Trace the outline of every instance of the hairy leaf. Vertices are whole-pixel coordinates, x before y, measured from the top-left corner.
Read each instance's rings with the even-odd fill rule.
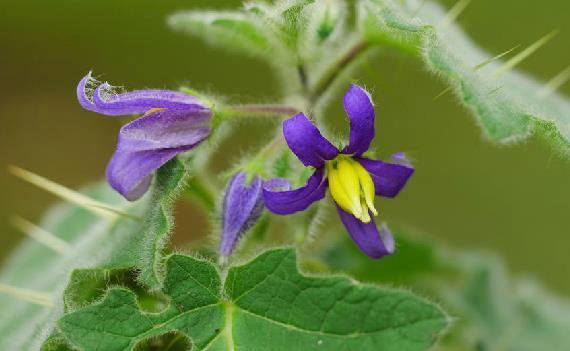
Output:
[[[243,54],[256,56],[267,57],[274,54],[274,39],[269,31],[265,29],[260,20],[256,17],[246,12],[234,11],[219,12],[213,11],[187,11],[174,14],[169,18],[168,23],[173,29],[201,37],[211,44],[219,47],[236,51]]]
[[[388,44],[420,56],[430,70],[447,80],[461,101],[465,105],[474,113],[486,136],[495,141],[504,142],[516,141],[526,137],[535,131],[542,131],[557,145],[568,151],[570,146],[570,101],[558,93],[544,95],[544,84],[526,75],[508,69],[512,64],[507,65],[476,46],[445,12],[442,8],[431,1],[417,0],[398,1],[392,0],[365,0],[360,3],[359,20],[368,41],[372,43]]]
[[[306,21],[300,25],[299,32],[298,46],[299,54],[302,57],[305,64],[309,63],[322,64],[321,61],[325,60],[333,50],[339,48],[343,41],[346,41],[346,29],[347,7],[344,1],[338,0],[317,0],[306,7],[305,14]]]
[[[70,204],[61,204],[49,211],[39,226],[68,243],[69,249],[63,253],[57,252],[35,241],[27,240],[9,258],[0,274],[0,283],[24,289],[45,295],[47,304],[53,307],[43,306],[30,302],[25,292],[17,294],[21,297],[0,294],[0,308],[3,317],[0,321],[0,350],[36,350],[51,332],[54,323],[63,313],[64,308],[61,296],[74,268],[94,267],[108,269],[132,267],[140,263],[138,254],[141,250],[141,242],[147,248],[152,234],[158,235],[157,240],[161,240],[162,232],[150,231],[143,232],[143,221],[120,215],[100,217],[95,211],[91,212]],[[127,203],[104,183],[87,190],[85,194],[101,202],[121,208],[122,212],[127,212],[137,218],[146,218],[160,220],[158,213],[164,210],[162,200],[153,205],[150,201],[150,195],[134,203]],[[172,196],[169,186],[180,181],[180,173],[168,173],[168,167],[157,175],[156,184],[153,197]],[[160,245],[156,245],[152,252],[146,251],[155,258]],[[172,165],[176,165],[180,161],[173,161]],[[148,260],[149,268],[152,261]]]
[[[111,289],[102,301],[64,316],[59,323],[61,331],[72,344],[84,350],[131,350],[141,341],[176,330],[191,338],[194,350],[336,350],[425,350],[431,347],[447,324],[446,316],[438,307],[408,292],[358,284],[345,277],[305,277],[297,271],[295,252],[291,249],[278,249],[264,253],[246,265],[231,268],[223,284],[214,264],[183,255],[172,255],[167,262],[167,275],[162,291],[171,298],[171,305],[162,312],[155,314],[141,311],[132,292],[122,288]]]
[[[499,349],[512,351],[557,350],[563,345],[570,345],[570,336],[567,332],[570,328],[570,302],[545,291],[538,283],[525,279],[513,279],[509,277],[503,264],[497,257],[486,253],[460,252],[452,250],[425,239],[421,240],[405,233],[398,233],[399,250],[395,254],[380,261],[366,260],[348,239],[344,239],[324,254],[323,259],[335,271],[349,272],[359,279],[367,281],[413,286],[416,291],[420,291],[441,301],[446,309],[458,317],[458,321],[442,343],[444,350],[462,350],[467,349],[494,350]]]

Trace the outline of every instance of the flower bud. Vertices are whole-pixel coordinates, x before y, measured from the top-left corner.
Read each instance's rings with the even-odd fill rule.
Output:
[[[251,182],[247,183],[247,174],[243,172],[238,172],[232,177],[227,186],[224,196],[222,212],[222,235],[219,248],[221,256],[226,257],[231,255],[241,237],[256,223],[260,216],[264,207],[262,190],[263,182],[259,176],[254,176]]]

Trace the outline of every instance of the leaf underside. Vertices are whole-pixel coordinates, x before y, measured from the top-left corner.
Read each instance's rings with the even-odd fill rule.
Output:
[[[151,203],[149,195],[134,203],[128,203],[104,183],[86,190],[85,194],[101,202],[118,207],[133,216],[155,220],[155,226],[123,216],[100,217],[93,213],[70,204],[61,204],[50,210],[39,226],[68,243],[71,248],[65,253],[58,253],[30,239],[25,241],[8,260],[0,274],[0,283],[45,293],[53,303],[53,307],[38,306],[26,300],[0,294],[0,309],[3,318],[0,319],[0,350],[37,350],[51,333],[55,322],[63,314],[64,308],[62,295],[74,269],[81,268],[95,268],[106,270],[130,268],[137,265],[142,272],[152,271],[163,241],[171,226],[161,226],[160,220],[165,220],[164,205],[166,200]],[[181,168],[180,161],[174,159],[163,171],[158,173],[152,196],[159,199],[172,194],[182,181],[183,173],[171,171]],[[153,237],[159,244],[149,245],[149,230],[153,230]],[[146,252],[152,259],[140,262],[140,252]],[[141,240],[141,234],[146,241]]]
[[[368,0],[363,2],[360,11],[362,25],[370,40],[374,42],[392,45],[420,56],[428,68],[449,83],[462,103],[472,111],[487,137],[496,142],[509,142],[523,139],[535,131],[540,131],[552,142],[566,152],[570,151],[570,101],[565,97],[557,93],[541,95],[545,84],[519,72],[511,70],[500,72],[504,64],[474,44],[457,24],[452,23],[445,25],[446,13],[440,6],[431,1],[413,0],[398,2],[391,0]]]

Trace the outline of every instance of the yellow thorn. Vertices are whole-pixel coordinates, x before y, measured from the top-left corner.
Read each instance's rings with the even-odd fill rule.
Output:
[[[547,43],[559,33],[555,30],[542,37],[515,56],[506,62],[492,73],[492,77],[496,80],[506,73],[511,70]]]
[[[101,217],[106,218],[113,219],[117,217],[117,212],[121,212],[121,209],[116,209],[116,211],[109,210],[112,206],[102,203],[80,193],[70,189],[24,169],[12,165],[8,167],[12,174],[57,196],[89,211]]]
[[[570,80],[570,66],[569,66],[557,75],[547,82],[543,88],[537,93],[537,96],[542,99],[547,97],[555,92],[569,80]]]
[[[464,11],[471,1],[472,0],[459,0],[448,12],[444,18],[440,21],[439,26],[440,28],[444,29],[447,27],[457,19],[460,14]]]
[[[92,204],[88,206],[91,206],[95,208],[98,208],[106,210],[116,214],[122,217],[128,218],[132,220],[142,222],[143,218],[139,216],[131,214],[120,209],[109,205],[103,204]]]
[[[520,47],[520,45],[518,45],[506,51],[486,60],[474,66],[472,70],[477,71],[483,68],[494,61],[495,61],[507,55],[513,51]],[[449,86],[446,88],[433,98],[434,101],[438,99],[446,94],[452,90],[452,86]]]
[[[434,102],[436,100],[447,93],[453,89],[451,88],[453,87],[449,86],[433,98]]]
[[[33,239],[55,251],[59,253],[63,253],[67,252],[70,248],[69,244],[53,234],[49,232],[18,216],[13,216],[11,220],[12,225],[19,230]]]
[[[480,63],[473,67],[473,71],[477,71],[483,68],[494,61],[495,61],[507,55],[520,47],[520,45],[518,45],[506,51],[486,60]]]
[[[4,284],[0,284],[0,293],[4,293],[11,296],[24,301],[30,302],[46,307],[53,307],[53,303],[51,298],[49,294],[43,293],[28,289],[20,288]]]

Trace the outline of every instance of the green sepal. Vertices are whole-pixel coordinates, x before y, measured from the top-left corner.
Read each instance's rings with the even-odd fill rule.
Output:
[[[141,244],[137,252],[138,261],[136,267],[140,270],[139,277],[140,282],[153,289],[159,289],[163,278],[163,271],[162,273],[164,249],[172,230],[174,220],[172,216],[172,212],[175,201],[184,189],[189,175],[189,170],[185,163],[178,158],[174,158],[157,171],[155,182],[151,195],[154,205],[150,212],[145,218],[144,230],[141,234],[140,240]]]

